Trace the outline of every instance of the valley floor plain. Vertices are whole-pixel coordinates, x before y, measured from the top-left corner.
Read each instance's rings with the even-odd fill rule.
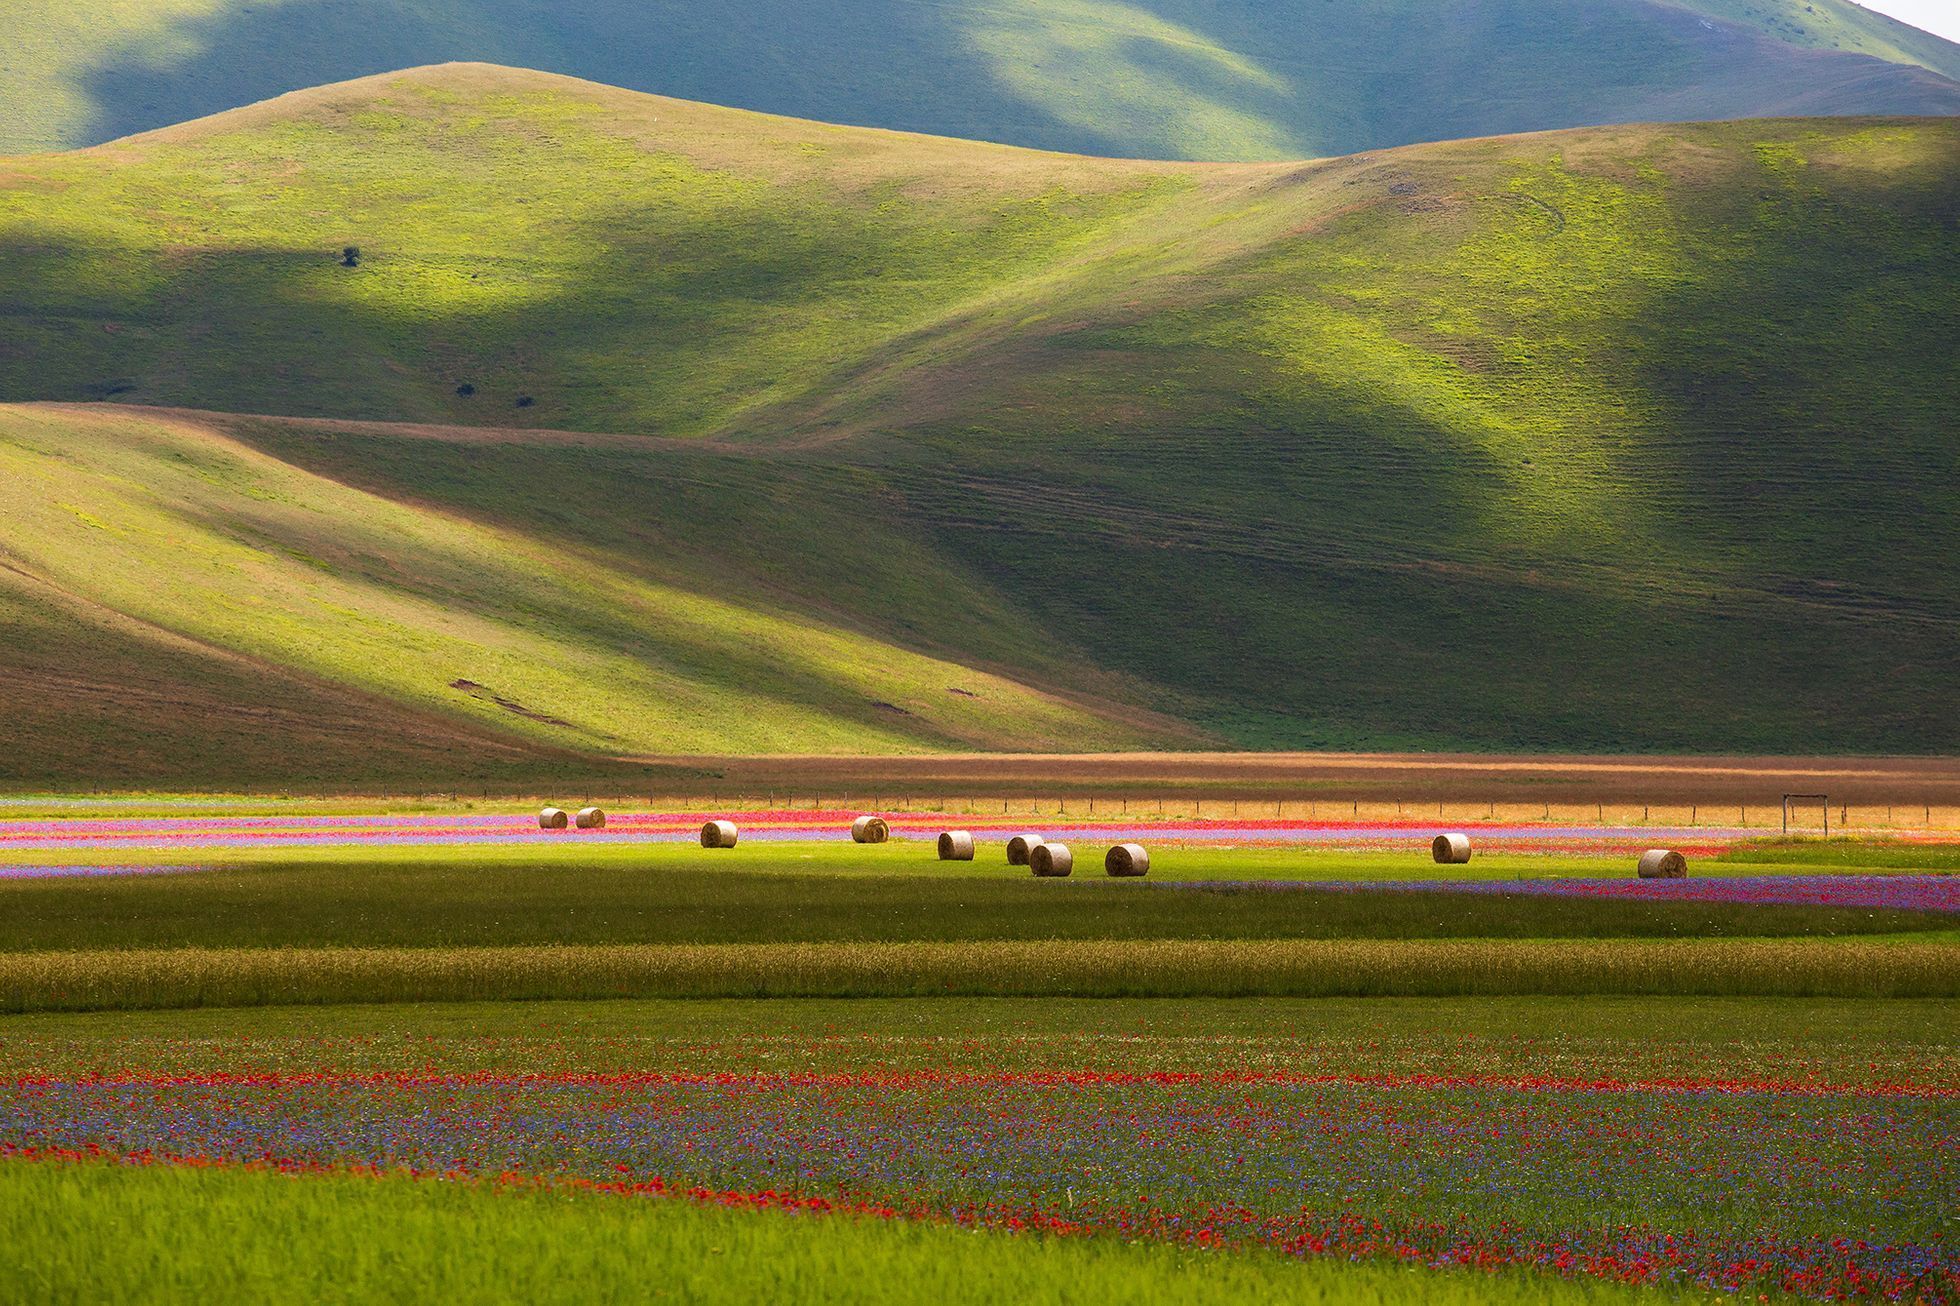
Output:
[[[114,845],[48,850],[42,816],[0,825],[0,1185],[5,1269],[42,1300],[283,1293],[736,1299],[767,1292],[893,1301],[927,1287],[953,1300],[1074,1300],[1091,1290],[1158,1302],[1285,1294],[1305,1300],[1602,1300],[1743,1293],[1777,1299],[1950,1299],[1960,1282],[1944,1199],[1960,1181],[1950,1140],[1960,1128],[1960,906],[1953,844],[1880,838],[1781,840],[1707,828],[1687,882],[1635,881],[1628,851],[1654,830],[1600,829],[1553,844],[1489,826],[1470,867],[1434,866],[1422,830],[1350,826],[1345,847],[1285,841],[1212,843],[1167,818],[1143,883],[1106,879],[1095,854],[1067,881],[1037,881],[1001,860],[1002,818],[986,817],[976,863],[940,863],[915,830],[868,848],[829,828],[717,851],[631,832],[696,819],[625,813],[599,838],[532,832],[501,843],[359,847],[365,832],[484,830],[488,816],[225,815],[223,805],[188,814],[80,818],[76,838]],[[325,846],[277,843],[325,827]]]

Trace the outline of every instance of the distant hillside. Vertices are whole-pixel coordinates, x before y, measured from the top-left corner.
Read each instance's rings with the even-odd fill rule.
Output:
[[[539,68],[640,90],[806,118],[1120,157],[1267,160],[1326,156],[1423,141],[1622,122],[1829,114],[1960,113],[1960,47],[1841,0],[994,0],[986,4],[911,0],[317,0],[12,0],[0,9],[0,154],[90,144],[257,101],[290,90],[422,64],[468,59]]]
[[[90,152],[0,163],[0,401],[102,399],[323,418],[312,422],[26,407],[0,413],[0,541],[31,639],[6,639],[0,690],[52,722],[75,641],[50,622],[90,623],[119,660],[96,676],[166,683],[206,653],[213,687],[241,665],[278,667],[294,720],[400,703],[411,761],[437,727],[574,753],[1188,745],[1951,752],[1960,742],[1960,449],[1951,417],[1960,387],[1960,122],[1827,120],[1599,130],[1419,147],[1309,165],[1169,165],[1095,161],[772,119],[496,69],[463,66],[334,87]]]

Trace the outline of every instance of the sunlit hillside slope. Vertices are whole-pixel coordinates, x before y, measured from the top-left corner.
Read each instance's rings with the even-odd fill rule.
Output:
[[[1292,159],[1449,138],[1618,122],[1825,114],[1960,113],[1960,47],[1843,0],[1338,0],[742,0],[102,0],[11,0],[0,8],[0,153],[84,145],[193,118],[309,86],[423,64],[467,59],[538,68],[652,92],[808,118],[1072,151],[1147,158]]]
[[[78,620],[133,621],[289,672],[310,689],[393,703],[529,747],[600,753],[922,747],[1085,748],[1147,742],[1877,752],[1951,749],[1960,715],[1960,450],[1951,417],[1960,387],[1960,123],[1923,119],[1620,128],[1438,145],[1302,165],[1161,165],[1075,159],[765,118],[501,70],[453,67],[331,88],[90,152],[0,163],[0,398],[98,400],[328,419],[308,422],[27,407],[0,419],[12,493],[0,506],[7,558]],[[0,686],[37,684],[52,655],[28,650]]]
[[[66,738],[73,755],[105,749],[133,772],[171,773],[142,756],[145,746],[198,778],[250,779],[247,760],[204,756],[251,714],[294,747],[270,772],[276,778],[496,775],[548,772],[557,757],[652,753],[1124,747],[1193,740],[1193,732],[1059,700],[982,670],[905,651],[843,617],[785,611],[765,572],[733,557],[693,570],[656,557],[642,564],[416,503],[411,492],[379,496],[259,453],[208,422],[110,410],[0,409],[0,474],[9,488],[0,583],[0,694],[9,700],[10,746],[4,773],[19,779],[63,763],[46,741]],[[560,513],[605,490],[601,483],[551,486]],[[980,598],[972,616],[1012,629],[1018,616]],[[933,605],[975,598],[942,571]],[[107,700],[99,723],[45,709]],[[149,712],[159,686],[170,686],[180,710]],[[872,526],[841,548],[871,550],[882,533]],[[583,447],[548,451],[577,461]]]

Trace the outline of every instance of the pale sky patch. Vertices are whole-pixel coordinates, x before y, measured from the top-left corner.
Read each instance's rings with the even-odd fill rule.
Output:
[[[1863,7],[1884,14],[1952,41],[1960,41],[1960,0],[1859,0]]]

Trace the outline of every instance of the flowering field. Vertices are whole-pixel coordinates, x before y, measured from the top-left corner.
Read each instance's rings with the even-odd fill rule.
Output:
[[[1960,1183],[1960,1095],[1950,1011],[1924,1006],[1863,1016],[1853,1003],[1800,1008],[1685,1003],[1671,1032],[1620,1032],[1637,1006],[1517,1005],[1508,1014],[1437,1002],[1385,1021],[1363,1004],[1281,1004],[1261,1017],[1218,1003],[1175,1012],[1143,1006],[1050,1012],[1046,1028],[1018,1028],[1008,1005],[968,1006],[880,1004],[862,1018],[833,1003],[800,1020],[794,1003],[743,1018],[646,1006],[608,1018],[577,1007],[457,1018],[420,1036],[413,1013],[238,1028],[190,1013],[112,1043],[98,1026],[57,1024],[7,1048],[0,1086],[0,1146],[15,1164],[87,1161],[260,1168],[301,1176],[380,1172],[510,1191],[565,1187],[627,1201],[672,1198],[757,1213],[832,1214],[1091,1239],[1400,1263],[1472,1273],[1521,1268],[1616,1282],[1835,1299],[1960,1300],[1960,1263],[1948,1207]],[[589,1022],[567,1047],[550,1035],[569,1018]]]
[[[672,1277],[731,1241],[790,1266],[751,1296],[805,1295],[846,1260],[900,1256],[1017,1299],[1170,1299],[1171,1284],[1247,1283],[1243,1295],[1343,1298],[1341,1267],[1362,1266],[1382,1299],[1620,1294],[1764,1294],[1812,1300],[1960,1301],[1960,1253],[1949,1208],[1960,1183],[1955,849],[1931,843],[1749,844],[1711,830],[1473,825],[1473,864],[1438,868],[1416,823],[1197,822],[1038,825],[1077,844],[1077,875],[1050,882],[1004,864],[1005,823],[972,818],[981,858],[940,864],[923,836],[947,821],[901,817],[888,845],[851,845],[837,813],[760,813],[729,853],[695,847],[696,814],[622,814],[605,831],[540,831],[530,818],[433,816],[145,817],[0,824],[0,1011],[0,1128],[0,1241],[75,1249],[65,1268],[22,1263],[53,1298],[134,1296],[158,1276],[188,1273],[175,1245],[206,1238],[205,1267],[231,1266],[245,1228],[285,1231],[264,1264],[339,1228],[343,1259],[421,1231],[375,1264],[377,1292],[403,1291],[389,1265],[498,1264],[508,1241],[617,1239],[580,1253],[589,1268],[631,1246]],[[777,1231],[661,1233],[605,1211],[690,1212]],[[1101,844],[1141,830],[1155,854],[1147,880],[1105,878]],[[1690,879],[1638,881],[1632,851],[1662,841],[1691,853]],[[183,1297],[292,1293],[297,1267],[249,1282],[184,1279]],[[1045,1282],[987,1278],[996,1264],[1029,1275],[1058,1247],[1092,1250]],[[688,1295],[728,1298],[740,1274],[702,1277]],[[131,1224],[156,1231],[144,1261],[123,1242]],[[1181,1278],[1192,1258],[1253,1267]],[[130,1212],[194,1190],[190,1211]],[[196,1223],[211,1208],[235,1212],[229,1232]],[[337,1283],[321,1251],[307,1250],[324,1292]],[[920,1249],[921,1230],[979,1240]]]
[[[1648,880],[1553,877],[1509,880],[1379,879],[1363,881],[1333,880],[1177,880],[1160,882],[1175,889],[1215,893],[1270,892],[1350,892],[1475,894],[1508,897],[1543,897],[1689,903],[1775,904],[1828,907],[1856,907],[1921,912],[1960,913],[1960,875],[1845,875],[1726,876],[1703,879]]]

